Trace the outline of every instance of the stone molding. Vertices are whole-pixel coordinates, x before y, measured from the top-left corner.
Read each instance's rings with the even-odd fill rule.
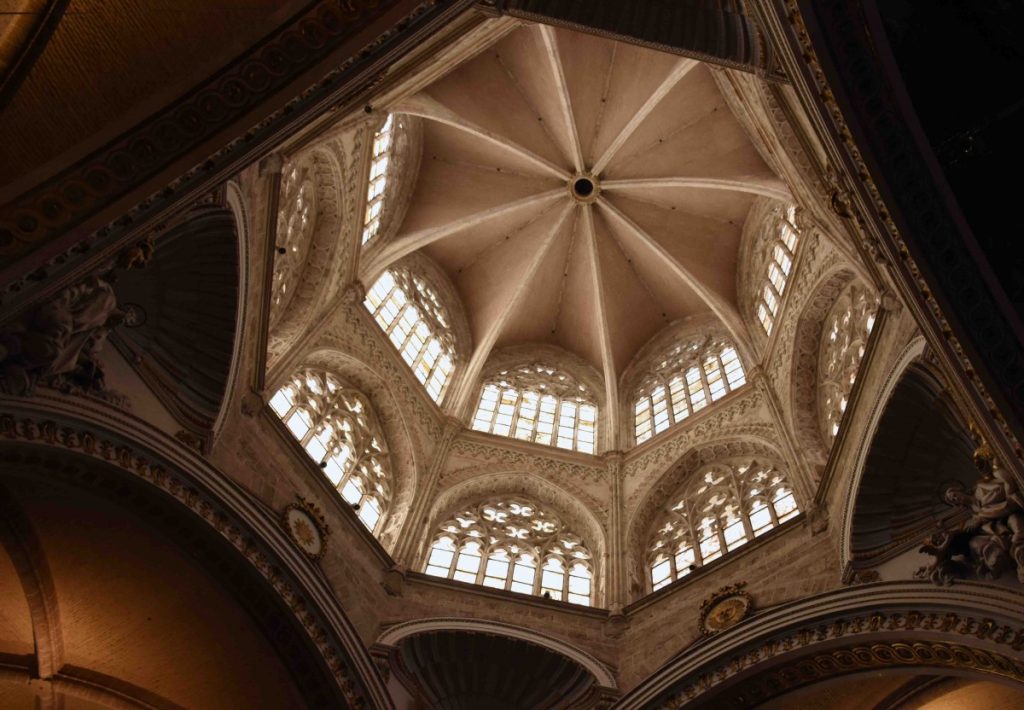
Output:
[[[592,655],[568,643],[549,635],[500,622],[454,617],[437,617],[404,622],[391,626],[384,630],[376,640],[376,645],[394,647],[403,639],[414,635],[436,631],[464,631],[489,634],[521,640],[549,649],[573,660],[591,673],[600,687],[618,688],[613,670]]]
[[[192,450],[165,434],[137,420],[130,421],[117,411],[56,398],[13,399],[0,397],[0,439],[69,452],[103,461],[169,495],[211,527],[241,554],[277,593],[332,673],[340,691],[352,705],[393,706],[367,651],[321,572],[291,541],[274,512],[266,509]]]
[[[621,710],[655,707],[676,707],[705,701],[737,679],[814,652],[817,647],[828,649],[844,643],[861,645],[930,642],[969,646],[982,654],[993,654],[1013,658],[1023,671],[1019,653],[1024,647],[1024,630],[1019,617],[1024,594],[992,585],[965,582],[954,589],[936,587],[924,582],[895,582],[851,586],[760,611],[741,623],[684,650],[620,701]],[[906,665],[895,657],[890,666]]]

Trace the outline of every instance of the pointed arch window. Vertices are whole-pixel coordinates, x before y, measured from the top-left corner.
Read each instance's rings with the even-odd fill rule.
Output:
[[[362,244],[366,244],[378,234],[381,224],[381,216],[383,208],[394,134],[395,119],[393,115],[389,114],[383,126],[375,133],[373,145],[367,197],[367,203],[362,236]]]
[[[735,347],[721,339],[703,339],[683,343],[673,348],[657,365],[652,373],[646,377],[634,396],[634,435],[638,444],[667,429],[745,384],[745,372]]]
[[[307,169],[290,163],[284,170],[281,184],[277,231],[277,254],[275,258],[272,280],[271,313],[276,316],[287,302],[298,281],[298,274],[312,230],[314,199],[314,188]]]
[[[718,464],[705,468],[695,476],[664,514],[656,527],[654,537],[648,548],[647,566],[653,592],[702,566],[729,554],[759,536],[797,516],[799,511],[793,492],[783,473],[769,465],[749,461],[741,464]]]
[[[534,363],[500,371],[483,385],[472,428],[476,430],[536,443],[593,454],[595,450],[598,408],[588,387],[566,373],[544,364]]]
[[[782,217],[778,220],[768,256],[766,274],[756,309],[758,319],[764,329],[766,334],[770,335],[777,319],[782,298],[794,263],[799,234],[795,225],[796,206],[789,206]]]
[[[593,558],[582,539],[568,530],[556,515],[530,500],[518,497],[491,500],[470,508],[457,511],[442,523],[431,544],[424,569],[425,574],[590,606],[593,598]]]
[[[387,512],[390,499],[390,466],[389,457],[376,415],[366,397],[330,373],[309,369],[299,372],[271,398],[270,406],[310,456],[322,469],[344,499],[356,509],[358,517],[372,532],[378,530],[382,519]]]
[[[435,290],[422,278],[404,269],[392,269],[383,273],[368,292],[364,305],[391,341],[407,364],[435,402],[441,403],[454,367],[454,344],[449,328],[449,318]]]
[[[839,431],[841,421],[847,407],[849,395],[856,380],[870,334],[873,328],[877,306],[875,299],[859,283],[853,283],[843,291],[827,317],[823,331],[818,370],[819,376],[819,413],[824,429],[822,433],[826,442],[832,442]]]

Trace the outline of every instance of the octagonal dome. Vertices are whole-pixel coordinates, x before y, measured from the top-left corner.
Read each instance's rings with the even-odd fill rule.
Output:
[[[362,265],[366,282],[413,251],[425,253],[447,273],[461,298],[474,340],[466,396],[492,350],[537,342],[557,346],[588,361],[614,383],[644,345],[670,323],[697,315],[717,317],[744,352],[748,338],[737,308],[737,262],[743,225],[752,204],[759,196],[787,200],[787,188],[764,162],[718,90],[712,68],[694,60],[549,26],[521,26],[433,83],[388,107],[393,114],[414,116],[423,125],[420,170],[400,224],[382,244],[369,244]]]

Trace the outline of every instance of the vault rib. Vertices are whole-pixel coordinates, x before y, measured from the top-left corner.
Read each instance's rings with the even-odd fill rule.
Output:
[[[554,222],[541,247],[537,249],[529,263],[522,278],[517,285],[498,316],[487,326],[485,331],[477,341],[469,361],[466,365],[451,398],[446,398],[446,408],[451,415],[460,416],[471,404],[470,399],[477,385],[483,368],[499,336],[529,290],[538,270],[544,263],[552,245],[556,242],[568,215],[573,211],[574,206],[570,204],[563,208]]]
[[[673,87],[698,65],[698,61],[684,58],[677,63],[658,87],[631,118],[601,156],[592,167],[592,173],[598,175],[605,169],[618,151]]]
[[[550,66],[554,77],[566,132],[569,141],[572,161],[577,173],[583,173],[585,169],[583,154],[564,71],[558,51],[557,40],[552,27],[545,25],[541,25],[540,30],[544,43]]]
[[[598,198],[597,203],[613,221],[617,223],[642,246],[653,254],[693,292],[699,297],[727,328],[741,355],[745,362],[753,362],[751,348],[748,341],[747,331],[737,310],[723,299],[708,288],[648,233],[612,204],[603,198]]]
[[[605,292],[591,204],[583,207],[582,221],[591,261],[591,285],[595,295],[594,304],[598,324],[605,389],[606,430],[608,435],[605,444],[608,450],[618,450],[619,428],[619,410],[617,374],[611,342],[611,335],[605,298]]]
[[[545,175],[561,180],[568,180],[570,176],[567,172],[540,156],[512,141],[466,119],[428,95],[419,93],[418,95],[406,98],[393,108],[393,112],[406,114],[437,122],[457,129],[516,155],[536,168]]]
[[[565,195],[565,188],[556,188],[478,212],[436,227],[432,227],[401,235],[386,243],[361,272],[361,276],[366,284],[368,277],[374,277],[405,256],[432,243],[465,229],[477,226],[515,211],[536,205],[541,205]]]
[[[649,179],[626,179],[602,181],[601,186],[603,191],[613,191],[626,192],[632,190],[645,190],[675,188],[691,188],[720,190],[747,193],[786,202],[792,201],[790,191],[776,181],[757,179],[735,179],[688,177],[666,177]]]

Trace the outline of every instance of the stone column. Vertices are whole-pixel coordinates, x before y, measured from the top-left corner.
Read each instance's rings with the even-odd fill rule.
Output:
[[[425,527],[431,522],[426,519],[430,507],[437,495],[437,483],[447,461],[449,452],[456,437],[464,428],[462,421],[453,417],[447,417],[440,436],[433,451],[429,467],[419,479],[411,508],[404,522],[394,549],[393,556],[399,566],[415,569],[418,564],[417,555],[424,536],[430,533]]]
[[[274,153],[264,158],[259,165],[260,174],[266,194],[263,222],[265,239],[264,262],[264,270],[261,288],[261,306],[258,325],[253,381],[253,390],[262,396],[266,385],[266,364],[272,296],[274,264],[277,253],[277,230],[282,172],[284,160],[280,154]]]
[[[612,616],[621,616],[623,608],[627,604],[628,574],[626,567],[625,533],[624,526],[623,473],[623,454],[619,451],[608,451],[603,456],[610,491],[609,502],[609,513],[607,531],[607,562],[605,572],[605,603]]]

